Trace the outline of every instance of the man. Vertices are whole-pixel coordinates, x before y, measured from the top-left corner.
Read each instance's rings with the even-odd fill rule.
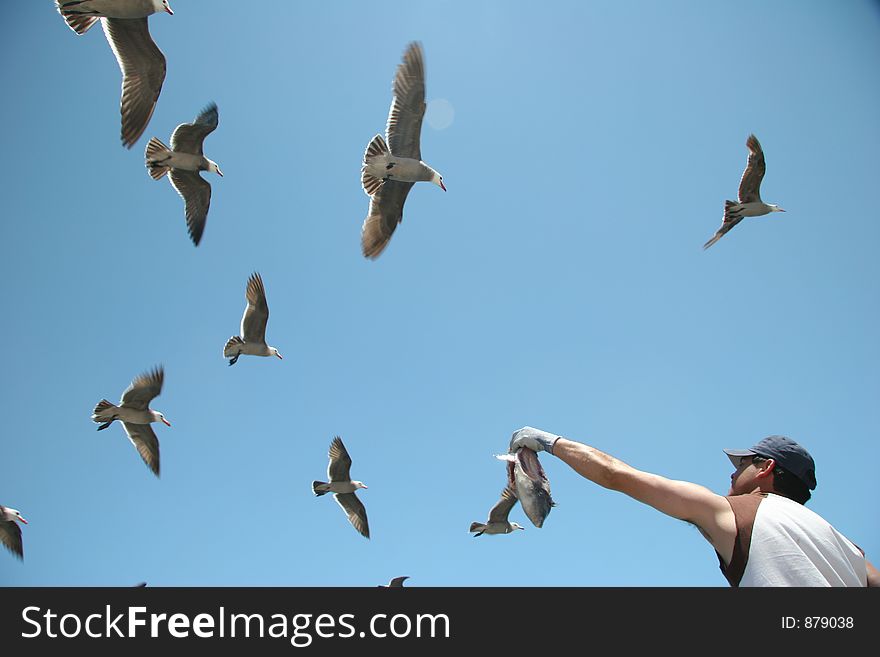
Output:
[[[609,455],[587,445],[530,427],[525,427],[512,434],[509,451],[513,453],[522,447],[546,452],[559,458],[584,477],[606,488],[624,493],[668,515],[695,524],[716,551],[722,572],[732,586],[880,586],[880,573],[866,559],[861,550],[818,515],[804,506],[816,485],[814,461],[808,452],[796,442],[784,436],[769,436],[747,450],[724,450],[736,468],[731,477],[731,485],[727,496],[718,495],[697,484],[669,479],[638,470]]]

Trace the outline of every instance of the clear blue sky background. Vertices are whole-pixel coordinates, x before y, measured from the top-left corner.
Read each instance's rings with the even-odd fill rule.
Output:
[[[880,414],[877,185],[880,178],[880,8],[874,2],[606,2],[412,1],[379,10],[364,2],[171,2],[176,15],[153,16],[150,31],[168,59],[168,75],[153,120],[132,151],[119,144],[119,70],[99,26],[81,38],[70,31],[49,0],[16,3],[2,46],[2,275],[6,333],[2,373],[0,501],[25,515],[23,563],[0,549],[0,583],[7,585],[194,586],[373,586],[407,574],[410,586],[725,586],[712,549],[693,527],[589,482],[552,457],[542,457],[558,505],[538,530],[517,507],[510,516],[528,529],[509,536],[470,537],[469,524],[484,519],[505,485],[505,465],[494,459],[518,427],[532,425],[589,443],[641,469],[727,491],[732,468],[721,448],[749,446],[768,434],[784,433],[803,443],[816,458],[819,486],[810,505],[880,562],[877,478]],[[428,101],[447,101],[455,116],[430,111],[422,131],[422,157],[443,174],[449,192],[421,183],[410,194],[403,223],[378,261],[360,256],[360,229],[369,204],[358,179],[364,147],[386,124],[394,71],[412,39],[425,45]],[[213,200],[203,241],[196,249],[186,234],[182,202],[166,180],[152,181],[144,166],[143,150],[151,135],[164,140],[211,101],[218,103],[220,124],[204,145],[226,177],[211,176]],[[132,378],[159,363],[166,367],[165,389],[154,404],[174,425],[158,425],[163,477],[151,475],[118,425],[97,434],[89,413],[102,396],[116,401]],[[707,252],[700,248],[720,224],[724,199],[735,197],[752,131],[761,139],[768,160],[762,195],[789,212],[743,222]],[[330,497],[314,498],[310,481],[325,477],[329,442],[338,433],[352,455],[374,538],[359,537]],[[262,272],[271,312],[267,337],[286,359],[243,358],[231,369],[220,354],[226,339],[238,331],[247,276]]]

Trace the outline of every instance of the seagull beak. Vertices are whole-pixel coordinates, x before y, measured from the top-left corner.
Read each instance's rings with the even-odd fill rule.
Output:
[[[166,419],[162,418],[162,422],[166,425],[170,427],[171,427],[171,423]]]
[[[442,191],[447,191],[445,186],[442,180],[439,183],[440,187],[444,190]]]
[[[278,358],[283,360],[283,356],[278,352],[276,350],[275,354]]]
[[[20,516],[19,515],[17,519],[21,522],[25,524],[28,524],[28,521],[22,517]]]
[[[166,5],[165,7],[165,11],[170,15],[173,15],[173,11],[171,10],[170,6]]]
[[[220,169],[218,167],[217,172],[217,173],[221,178],[224,175]]]

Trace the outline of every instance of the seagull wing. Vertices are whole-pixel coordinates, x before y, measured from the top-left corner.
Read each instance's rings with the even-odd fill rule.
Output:
[[[211,185],[200,176],[198,172],[172,168],[168,174],[172,185],[185,202],[185,214],[188,231],[193,242],[197,247],[204,231],[211,198]]]
[[[265,332],[269,314],[268,306],[266,301],[264,285],[259,273],[255,273],[249,278],[246,293],[247,305],[241,321],[241,335],[245,342],[252,343],[265,343]]]
[[[158,478],[160,472],[160,462],[159,441],[150,424],[137,424],[122,422],[123,426],[130,440],[137,450],[145,463]]]
[[[723,220],[722,224],[711,239],[706,242],[703,246],[704,251],[719,240],[736,225],[743,219],[741,218],[733,218],[729,219],[725,217]]]
[[[515,492],[513,488],[509,487],[502,491],[501,498],[490,511],[488,521],[490,523],[504,523],[508,522],[508,514],[518,500]]]
[[[218,111],[216,103],[212,103],[206,107],[192,123],[185,123],[178,126],[171,137],[171,148],[175,151],[199,155],[203,155],[203,140],[218,127]]]
[[[765,173],[766,166],[763,151],[760,144],[754,135],[750,135],[747,140],[746,144],[750,152],[747,163],[740,182],[738,197],[740,203],[760,202],[760,186]]]
[[[153,398],[160,395],[164,380],[164,369],[160,367],[136,377],[122,395],[120,406],[140,410],[146,410]]]
[[[328,475],[330,482],[350,482],[350,473],[351,459],[340,437],[336,436],[331,443],[329,454]]]
[[[420,43],[411,43],[405,52],[402,62],[398,67],[393,84],[393,98],[386,126],[386,140],[390,150],[393,155],[421,160],[420,149],[420,132],[426,107],[425,100],[425,76],[423,52]]]
[[[166,59],[150,36],[147,18],[128,19],[110,18],[103,18],[102,23],[105,35],[114,53],[123,76],[121,103],[122,127],[122,142],[125,147],[131,148],[143,133],[153,114],[166,74]]]
[[[398,224],[402,222],[403,209],[406,198],[414,183],[390,180],[385,182],[379,190],[373,194],[370,200],[369,214],[364,221],[362,228],[362,252],[365,257],[375,259],[383,252],[390,240]]]
[[[22,532],[16,521],[10,521],[0,520],[0,543],[4,544],[7,548],[19,558],[23,560],[23,553]]]
[[[334,495],[337,502],[345,512],[350,522],[358,532],[369,539],[369,527],[365,507],[354,493],[339,493]]]

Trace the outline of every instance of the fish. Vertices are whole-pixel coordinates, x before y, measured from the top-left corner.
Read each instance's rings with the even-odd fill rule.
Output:
[[[516,490],[517,495],[525,513],[535,527],[541,528],[552,507],[556,505],[551,496],[549,481],[535,451],[526,447],[522,447],[514,454],[495,455],[497,459],[507,461],[508,484]]]

